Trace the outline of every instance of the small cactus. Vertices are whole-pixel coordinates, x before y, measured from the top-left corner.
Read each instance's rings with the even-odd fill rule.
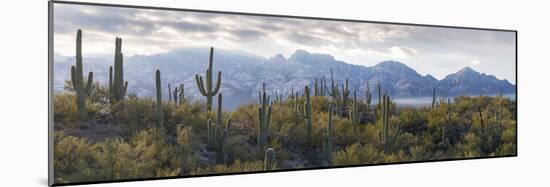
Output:
[[[449,140],[445,135],[445,127],[441,127],[441,140],[438,144],[438,146],[445,149],[446,148],[450,145],[450,141]]]
[[[210,119],[208,119],[207,122],[207,149],[211,151],[215,151],[216,153],[216,159],[218,163],[221,163],[225,162],[225,150],[224,145],[227,140],[229,136],[231,125],[231,119],[228,119],[226,125],[225,129],[224,130],[220,124],[221,122],[217,124],[215,123]]]
[[[215,84],[215,87],[213,87],[214,84],[212,75],[213,67],[213,47],[210,47],[210,52],[209,65],[205,75],[206,77],[206,87],[202,76],[197,75],[196,73],[195,78],[197,86],[198,87],[201,94],[207,98],[207,110],[211,112],[212,106],[213,96],[215,96],[218,92],[220,88],[221,82],[221,71],[218,72],[217,80]]]
[[[276,153],[274,149],[273,148],[269,148],[265,151],[264,166],[264,171],[270,171],[275,169],[276,167]]]

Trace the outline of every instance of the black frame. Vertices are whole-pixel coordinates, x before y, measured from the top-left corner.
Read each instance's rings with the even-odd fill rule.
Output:
[[[416,26],[442,28],[462,29],[475,30],[496,31],[513,32],[515,35],[515,95],[516,106],[515,117],[517,121],[518,119],[518,30],[486,28],[459,26],[437,25],[410,23],[394,22],[376,21],[349,19],[298,16],[271,14],[222,11],[194,9],[176,8],[115,4],[84,2],[79,2],[50,0],[48,3],[48,186],[55,186],[79,185],[94,184],[126,182],[171,179],[192,178],[216,176],[225,176],[247,174],[257,174],[295,171],[314,170],[358,167],[371,166],[377,166],[401,164],[428,163],[432,162],[455,161],[486,159],[518,157],[518,121],[516,122],[516,153],[512,155],[501,156],[483,157],[460,158],[454,159],[438,159],[422,161],[407,161],[386,163],[353,165],[341,166],[321,167],[286,169],[280,169],[272,171],[264,171],[242,172],[213,174],[193,175],[186,176],[164,177],[145,178],[133,179],[124,179],[104,181],[80,182],[57,184],[53,183],[53,172],[54,174],[53,161],[54,157],[53,152],[53,102],[52,98],[53,92],[53,44],[54,40],[53,35],[53,4],[66,4],[109,7],[160,10],[177,11],[239,15],[251,16],[270,17],[287,18],[317,20],[350,22],[363,23],[387,24],[411,26]]]

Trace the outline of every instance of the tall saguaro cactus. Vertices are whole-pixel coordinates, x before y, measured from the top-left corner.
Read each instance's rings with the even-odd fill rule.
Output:
[[[356,127],[360,122],[360,115],[358,109],[358,105],[356,93],[358,92],[354,91],[353,97],[353,101],[351,109],[349,112],[349,118],[352,122],[352,124]]]
[[[298,109],[298,115],[306,121],[306,139],[309,143],[310,138],[311,140],[312,124],[312,112],[310,100],[310,91],[308,86],[306,85],[304,89],[305,98],[305,102],[304,104],[299,106]]]
[[[325,96],[326,94],[325,95],[326,91],[326,80],[324,76],[319,80],[321,81],[320,86],[320,90],[319,95],[321,96]]]
[[[347,104],[348,98],[350,94],[350,91],[348,86],[348,82],[349,82],[347,78],[345,81],[345,84],[342,85],[342,95],[343,105],[346,106]]]
[[[264,166],[264,171],[267,171],[274,170],[276,166],[276,153],[274,149],[273,148],[269,148],[265,151]]]
[[[172,94],[171,85],[169,82],[168,87],[168,94],[169,92],[168,98],[169,100],[167,101],[171,102],[172,100]]]
[[[179,92],[179,96],[178,94],[179,101],[179,105],[183,104],[185,101],[185,90],[184,85],[185,84],[181,83],[179,89],[180,87]]]
[[[117,37],[115,40],[115,45],[114,68],[114,73],[113,70],[113,66],[110,66],[109,71],[109,90],[111,103],[117,102],[123,100],[126,94],[127,90],[128,82],[124,80],[123,69],[123,55],[121,51],[121,49],[122,39]]]
[[[498,109],[499,110],[495,111],[495,120],[497,132],[497,134],[500,134],[502,129],[503,113],[503,100],[504,100],[503,96],[502,91],[500,91],[498,99],[499,99]]]
[[[383,97],[381,91],[381,86],[379,82],[378,84],[378,88],[377,86],[378,92],[378,104],[377,104],[378,106],[376,111],[375,111],[377,115],[380,115],[382,107],[382,99]]]
[[[206,77],[206,87],[204,84],[203,77],[196,74],[195,77],[197,85],[201,94],[207,98],[207,110],[211,112],[212,106],[212,102],[213,98],[218,92],[220,88],[221,80],[221,71],[218,72],[217,80],[215,84],[215,87],[213,87],[213,80],[212,75],[213,67],[213,53],[214,49],[212,46],[210,49],[209,65],[205,75]]]
[[[338,84],[334,81],[332,68],[330,69],[331,75],[331,87],[330,89],[326,88],[326,92],[332,97],[333,102],[336,102],[338,99],[339,95]]]
[[[267,139],[268,133],[271,117],[271,110],[270,99],[265,90],[265,83],[262,84],[263,92],[259,92],[260,107],[258,108],[259,122],[258,143],[258,145],[259,151],[263,151],[264,149],[265,144],[267,143]]]
[[[380,142],[383,144],[385,153],[388,153],[389,149],[389,147],[395,143],[400,131],[400,128],[401,124],[399,120],[397,124],[397,125],[394,129],[390,129],[390,107],[391,103],[390,98],[388,95],[384,94],[382,104],[382,121],[383,125],[382,129],[382,133],[379,137]],[[393,131],[394,132],[390,135],[391,131]]]
[[[71,79],[72,85],[76,93],[77,109],[82,120],[86,118],[86,98],[91,91],[93,83],[93,72],[89,72],[86,83],[84,83],[83,69],[82,58],[82,31],[78,28],[76,39],[76,65],[71,67]]]
[[[332,127],[333,129],[332,120],[333,107],[335,106],[330,106],[329,108],[328,115],[328,119],[327,126],[324,132],[323,133],[322,138],[323,148],[323,152],[325,155],[326,160],[328,165],[330,166],[331,165],[333,146]]]
[[[320,93],[319,87],[317,85],[317,78],[315,78],[315,84],[313,86],[313,96],[319,96],[319,91]],[[322,79],[321,81],[323,81]]]
[[[365,93],[366,99],[365,97],[365,101],[367,106],[367,113],[370,109],[370,105],[372,100],[372,93],[371,93],[369,84],[367,81],[367,89]]]
[[[165,131],[164,130],[164,114],[163,110],[162,103],[161,78],[160,70],[156,70],[156,107],[157,125],[160,130],[161,128],[161,132]]]

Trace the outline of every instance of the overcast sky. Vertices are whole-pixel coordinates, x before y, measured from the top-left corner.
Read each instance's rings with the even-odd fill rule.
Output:
[[[472,30],[380,24],[266,17],[174,11],[120,8],[59,4],[55,4],[54,15],[54,52],[66,56],[74,56],[76,30],[80,28],[83,32],[83,55],[87,57],[109,55],[113,55],[115,37],[123,37],[123,52],[125,56],[140,54],[144,55],[164,52],[183,47],[214,47],[248,52],[268,58],[280,53],[288,58],[295,50],[300,49],[315,53],[326,53],[348,63],[371,66],[385,60],[396,60],[408,65],[423,75],[430,74],[439,79],[464,67],[468,66],[478,71],[494,75],[501,79],[506,79],[515,85],[515,35],[511,32]]]

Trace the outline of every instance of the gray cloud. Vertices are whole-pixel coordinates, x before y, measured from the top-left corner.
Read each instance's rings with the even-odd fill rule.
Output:
[[[82,28],[94,49],[91,53],[110,53],[113,45],[114,36],[123,36],[126,41],[124,46],[125,54],[137,54],[168,51],[179,47],[216,45],[249,52],[267,57],[280,53],[287,55],[297,49],[304,49],[319,53],[328,53],[341,60],[362,65],[372,65],[384,60],[399,60],[425,74],[432,74],[437,77],[450,73],[469,65],[481,71],[496,75],[500,78],[515,79],[515,40],[514,33],[508,32],[395,25],[383,24],[296,19],[273,17],[251,16],[174,11],[168,11],[56,4],[55,9],[54,25],[56,52],[64,54],[72,54],[76,29]]]

